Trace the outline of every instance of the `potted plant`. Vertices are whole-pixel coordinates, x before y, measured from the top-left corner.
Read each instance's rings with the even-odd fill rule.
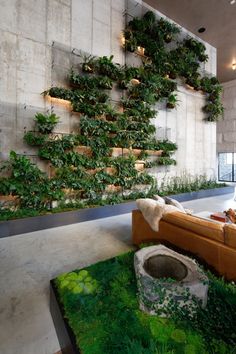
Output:
[[[103,88],[101,89],[106,89],[111,90],[113,86],[113,82],[112,79],[106,76],[102,76],[97,78],[98,83],[98,87]]]
[[[198,91],[199,90],[201,90],[201,81],[199,77],[199,74],[197,73],[194,75],[190,75],[190,76],[186,78],[186,84]]]
[[[83,63],[81,64],[82,70],[83,72],[91,74],[92,73],[94,73],[95,69],[95,64],[96,58],[94,56],[90,55],[84,55],[82,56],[83,60]]]
[[[197,57],[199,61],[204,62],[206,62],[208,59],[208,55],[205,53],[206,49],[205,45],[202,42],[198,41],[193,38],[187,38],[189,39],[185,39],[183,43],[184,43],[184,46],[191,50]]]
[[[158,25],[159,29],[162,34],[163,38],[166,43],[170,43],[173,39],[180,31],[180,29],[174,24],[168,21],[163,18],[161,18],[158,23]]]
[[[204,112],[208,113],[207,121],[217,121],[219,117],[223,114],[224,109],[222,104],[219,99],[214,102],[208,102],[207,105],[204,106],[203,109]]]
[[[39,132],[43,134],[47,134],[51,133],[59,121],[59,117],[54,113],[49,114],[37,113],[34,119],[35,121]]]
[[[57,87],[51,87],[50,89],[43,92],[42,91],[42,95],[47,96],[49,95],[50,97],[55,98],[61,99],[64,100],[68,100],[70,101],[73,97],[73,93],[70,89]]]
[[[137,40],[134,35],[133,31],[129,30],[131,29],[127,29],[123,31],[123,33],[125,40],[124,49],[131,52],[135,52],[137,48],[138,44],[137,45]]]
[[[172,93],[168,96],[166,107],[170,109],[174,109],[176,106],[178,101],[177,96],[176,94]]]
[[[113,80],[117,80],[119,77],[120,68],[119,67],[117,63],[117,65],[113,63],[113,55],[112,55],[109,57],[106,56],[100,57],[96,60],[96,69],[100,75],[105,75]]]
[[[29,131],[28,132],[24,134],[24,140],[28,145],[33,146],[42,146],[46,142],[46,138],[45,134],[36,134],[35,132]]]

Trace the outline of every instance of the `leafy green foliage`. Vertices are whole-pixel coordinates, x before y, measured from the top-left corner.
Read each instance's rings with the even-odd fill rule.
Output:
[[[206,62],[208,59],[208,55],[205,54],[206,49],[205,45],[201,42],[198,41],[193,38],[187,38],[189,39],[185,39],[183,43],[185,46],[186,47],[190,49],[196,56],[198,60],[202,62]]]
[[[0,207],[0,221],[5,221],[13,219],[17,219],[21,218],[32,217],[37,216],[41,214],[39,210],[27,209],[22,208],[17,210],[15,210],[15,207],[13,210]]]
[[[113,80],[117,80],[118,79],[120,74],[120,70],[119,65],[115,65],[113,62],[113,55],[109,57],[104,56],[102,57],[98,57],[98,59],[96,61],[96,67],[99,74],[107,76]]]
[[[66,290],[70,290],[74,294],[91,294],[95,292],[97,287],[97,281],[90,276],[87,270],[82,270],[78,272],[79,273],[74,272],[63,274],[57,278],[60,282],[60,286],[63,290],[64,287]]]
[[[113,56],[105,57],[81,56],[83,60],[79,68],[73,68],[68,74],[68,84],[66,88],[53,87],[42,93],[55,98],[70,101],[72,111],[79,113],[78,131],[72,134],[56,134],[52,132],[60,119],[54,113],[50,114],[37,113],[35,117],[36,129],[25,133],[24,141],[31,146],[38,147],[38,156],[50,165],[50,175],[54,176],[51,180],[26,158],[15,155],[10,158],[11,178],[1,177],[0,192],[5,195],[12,194],[18,196],[19,208],[38,209],[47,211],[52,208],[53,201],[61,202],[61,209],[110,204],[140,197],[150,196],[157,191],[155,179],[146,172],[135,170],[141,164],[135,161],[142,159],[142,167],[147,168],[163,165],[175,165],[176,161],[172,156],[178,147],[170,141],[158,141],[155,137],[156,128],[150,121],[158,114],[153,105],[164,100],[169,108],[174,108],[178,100],[176,95],[177,85],[175,77],[182,76],[187,84],[206,93],[208,102],[203,108],[208,121],[216,121],[223,112],[220,96],[222,89],[217,78],[200,77],[200,62],[207,60],[204,45],[190,37],[176,43],[180,31],[178,27],[162,18],[158,20],[153,12],[149,11],[141,18],[132,18],[124,32],[126,50],[136,51],[138,46],[144,47],[141,66],[122,66],[113,62]],[[183,183],[171,181],[169,186],[161,186],[161,193],[167,194],[195,189],[211,187],[214,183],[187,181]],[[117,108],[108,92],[115,86],[125,91]],[[148,155],[154,152],[157,158],[149,159]],[[115,148],[119,148],[118,156],[113,156]],[[175,46],[167,46],[170,41],[175,41]]]
[[[47,114],[38,113],[35,115],[35,119],[37,127],[39,132],[43,134],[48,134],[52,132],[52,131],[59,121],[59,117],[54,114],[55,113]]]
[[[2,181],[0,191],[1,192],[6,195],[10,194],[15,195],[19,197],[20,203],[21,208],[26,209],[46,209],[50,208],[50,204],[52,200],[59,200],[63,197],[63,193],[53,179],[50,180],[42,171],[27,158],[24,156],[17,155],[14,151],[11,151],[9,164],[11,173],[9,178],[2,178]]]
[[[206,175],[192,176],[188,174],[184,173],[182,175],[178,176],[172,177],[162,182],[160,186],[158,188],[158,194],[163,195],[168,195],[182,193],[202,190],[214,188],[218,188],[222,187],[226,185],[225,183],[217,183],[217,181],[213,179],[208,179]]]
[[[170,94],[167,101],[167,108],[168,108],[172,109],[176,107],[177,101],[178,101],[177,96],[176,94]]]
[[[33,146],[41,146],[45,144],[46,140],[46,136],[44,134],[40,135],[35,133],[35,132],[28,131],[24,136],[24,140],[28,145]]]
[[[208,104],[203,108],[207,115],[206,121],[216,121],[222,116],[223,108],[220,98],[220,94],[221,86],[216,78],[204,77],[200,78],[200,62],[206,62],[208,58],[204,44],[191,37],[187,37],[181,41],[177,41],[174,49],[169,50],[166,44],[176,39],[180,31],[177,26],[162,18],[158,21],[153,12],[149,11],[140,18],[134,18],[129,22],[127,27],[124,31],[125,45],[125,49],[132,52],[137,51],[138,46],[145,48],[145,54],[149,61],[145,71],[151,73],[151,77],[157,77],[159,81],[159,86],[156,82],[157,91],[154,90],[141,80],[141,84],[132,91],[131,99],[138,97],[138,91],[140,94],[140,98],[150,104],[156,100],[164,97],[168,97],[167,104],[167,108],[174,108],[176,104],[176,98],[174,92],[176,88],[173,81],[167,78],[175,80],[177,76],[185,78],[186,83],[196,90],[202,90],[207,93],[215,92],[213,96],[207,96]],[[166,82],[169,86],[165,88],[161,82],[166,77]],[[172,88],[168,83],[168,81],[173,84]]]
[[[233,353],[236,343],[236,339],[234,333],[236,317],[236,290],[235,285],[226,283],[208,272],[208,276],[210,280],[208,304],[205,309],[198,308],[197,312],[193,318],[186,310],[180,313],[177,309],[172,318],[162,318],[146,314],[139,309],[136,281],[133,264],[133,251],[103,262],[98,263],[82,270],[76,270],[58,277],[54,281],[57,288],[59,299],[63,306],[65,314],[76,337],[78,348],[86,354],[94,353],[99,354],[103,353],[146,354],[166,353],[187,354],[220,354]],[[87,277],[94,281],[96,285],[91,293],[84,293],[79,286],[79,291],[73,291],[78,284],[73,279],[78,279],[83,271],[83,279]]]

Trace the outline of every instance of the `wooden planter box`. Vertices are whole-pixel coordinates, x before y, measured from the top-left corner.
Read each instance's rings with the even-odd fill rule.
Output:
[[[118,157],[123,155],[122,149],[123,151],[123,149],[118,147],[115,147],[111,148],[111,156],[114,157]]]
[[[141,160],[136,160],[135,163],[135,169],[138,171],[143,171],[145,168],[145,161]]]
[[[104,170],[105,172],[112,176],[116,174],[117,171],[115,167],[106,167]]]
[[[115,175],[116,173],[116,168],[114,167],[108,167],[104,168],[99,168],[86,170],[87,173],[91,175],[95,175],[97,172],[102,171],[102,170],[110,175]]]
[[[89,169],[85,171],[90,175],[94,175],[98,172],[102,170],[102,168],[97,168],[93,169]]]
[[[105,189],[105,192],[110,193],[114,193],[122,191],[122,187],[120,186],[116,186],[112,184],[111,185],[107,185]]]
[[[145,150],[145,151],[148,155],[155,156],[161,156],[163,152],[163,150]]]
[[[92,156],[92,151],[90,147],[86,146],[77,146],[73,148],[73,151],[78,153],[81,154],[88,156]]]
[[[141,149],[135,149],[129,148],[131,149],[125,148],[123,148],[123,154],[124,156],[127,155],[139,156],[142,151]]]
[[[0,195],[0,206],[4,208],[5,207],[16,207],[19,203],[18,196],[6,195]]]
[[[16,201],[18,197],[17,196],[7,195],[0,195],[0,202],[11,202],[9,201],[13,202]]]

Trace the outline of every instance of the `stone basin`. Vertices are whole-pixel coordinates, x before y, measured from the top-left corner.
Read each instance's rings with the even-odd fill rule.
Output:
[[[140,307],[143,311],[152,314],[156,314],[163,317],[170,316],[178,308],[187,310],[193,315],[198,306],[206,307],[207,302],[208,282],[208,278],[199,267],[195,261],[188,257],[182,255],[162,245],[157,245],[144,248],[135,253],[134,262],[138,288]]]

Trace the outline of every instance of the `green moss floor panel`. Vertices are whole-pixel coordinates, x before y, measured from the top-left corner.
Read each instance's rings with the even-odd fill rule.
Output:
[[[77,345],[82,354],[192,354],[231,354],[236,353],[236,287],[234,283],[227,283],[208,272],[207,273],[210,280],[207,307],[203,309],[199,308],[193,319],[188,312],[178,311],[169,319],[149,315],[142,312],[139,307],[135,274],[133,264],[134,253],[130,252],[120,256],[98,263],[83,269],[60,275],[53,282],[57,289],[59,300],[64,310],[65,316],[75,336]]]

